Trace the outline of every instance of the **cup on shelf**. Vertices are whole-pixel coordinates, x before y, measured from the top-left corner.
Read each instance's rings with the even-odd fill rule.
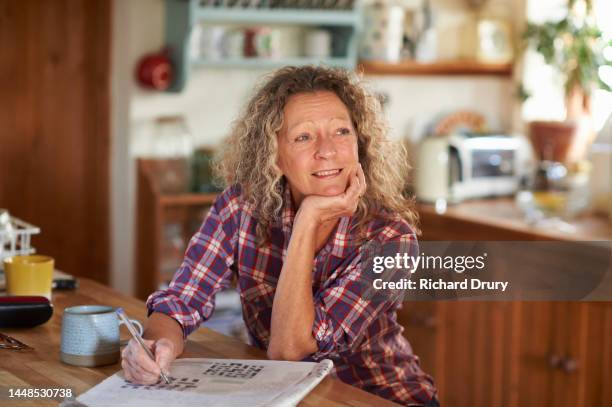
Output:
[[[251,58],[257,56],[257,51],[256,47],[255,38],[257,34],[257,28],[250,27],[245,29],[244,36],[244,41],[243,56]]]
[[[308,31],[305,37],[305,42],[304,51],[306,57],[319,58],[328,58],[331,54],[332,38],[329,30],[319,29]]]
[[[278,28],[274,28],[265,26],[264,27],[260,27],[256,30],[254,38],[254,43],[256,55],[261,58],[280,58],[280,44],[281,32]]]
[[[203,25],[200,26],[199,41],[199,49],[201,58],[209,60],[221,60],[224,56],[224,44],[226,32],[227,31],[226,27],[220,26],[209,26]]]
[[[307,29],[306,27],[296,25],[294,26],[277,26],[276,28],[278,32],[277,35],[279,37],[278,42],[278,56],[284,58],[292,58],[299,57],[304,55],[304,39]]]
[[[232,59],[239,58],[243,57],[244,45],[245,37],[245,33],[244,29],[240,28],[234,28],[226,30],[222,39],[221,53],[224,58]]]
[[[392,62],[397,62],[400,58],[403,45],[404,25],[404,19],[405,17],[404,8],[398,5],[387,5],[380,3],[375,3],[366,7],[364,13],[364,28],[361,40],[360,55],[363,59],[382,60]]]

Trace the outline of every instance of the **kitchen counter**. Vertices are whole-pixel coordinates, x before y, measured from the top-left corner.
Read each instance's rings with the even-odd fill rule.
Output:
[[[505,240],[509,241],[534,240],[589,241],[598,240],[612,240],[612,222],[605,218],[592,215],[582,216],[564,224],[564,228],[535,226],[526,222],[521,211],[511,198],[499,198],[468,201],[454,205],[449,205],[446,211],[441,214],[437,213],[433,205],[421,203],[417,204],[417,211],[419,212],[422,232],[421,240],[442,240],[446,241],[457,240],[473,241],[492,240]]]

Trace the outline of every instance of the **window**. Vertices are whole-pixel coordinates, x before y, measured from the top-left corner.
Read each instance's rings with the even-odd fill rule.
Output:
[[[525,55],[523,81],[525,88],[533,95],[523,104],[522,117],[526,120],[563,120],[565,116],[565,109],[562,77],[551,67],[546,65],[541,55],[530,49]],[[557,20],[565,16],[568,0],[527,0],[527,20],[538,23]],[[602,90],[596,90],[592,96],[592,109],[596,131],[600,130],[612,112],[612,93]],[[612,19],[604,17],[612,15],[612,0],[593,0],[593,8],[597,23],[607,39],[612,38]],[[612,67],[605,67],[600,69],[600,78],[612,86]],[[606,55],[612,54],[612,47],[608,47]]]

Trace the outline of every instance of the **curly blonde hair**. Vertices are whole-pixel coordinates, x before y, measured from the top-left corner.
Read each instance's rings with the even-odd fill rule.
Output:
[[[283,204],[283,176],[277,164],[277,135],[283,124],[283,113],[285,105],[291,96],[299,93],[321,91],[333,91],[348,108],[357,137],[359,160],[365,174],[367,189],[359,204],[355,214],[357,231],[361,237],[365,225],[376,217],[391,219],[404,218],[416,231],[418,218],[414,209],[414,201],[404,195],[409,167],[406,151],[402,144],[390,141],[387,137],[388,128],[378,99],[366,89],[354,73],[341,69],[313,66],[294,67],[290,66],[275,71],[259,86],[241,114],[233,123],[231,131],[215,160],[214,167],[216,175],[227,185],[240,184],[243,197],[252,207],[257,221],[257,235],[260,245],[270,240],[270,227],[280,216]]]

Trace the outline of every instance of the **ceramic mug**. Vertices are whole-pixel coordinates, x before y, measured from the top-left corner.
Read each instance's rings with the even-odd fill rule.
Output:
[[[383,60],[393,62],[399,61],[401,54],[403,38],[405,12],[403,7],[399,5],[388,5],[380,2],[371,4],[364,9],[363,25],[364,29],[361,34],[360,49],[360,57],[366,59]]]
[[[318,29],[307,32],[305,39],[305,56],[313,58],[327,58],[331,55],[332,39],[330,32],[328,30]]]
[[[60,360],[65,363],[78,366],[85,366],[89,367],[113,364],[119,360],[121,343],[119,332],[119,326],[124,323],[118,319],[114,307],[101,305],[80,305],[64,309],[61,332],[61,345]],[[138,329],[141,336],[144,329],[138,320],[130,320]]]
[[[18,255],[4,259],[4,270],[6,277],[6,288],[7,294],[15,296],[43,296],[50,300],[51,299],[52,281],[54,266],[54,260],[52,257],[40,255]]]

